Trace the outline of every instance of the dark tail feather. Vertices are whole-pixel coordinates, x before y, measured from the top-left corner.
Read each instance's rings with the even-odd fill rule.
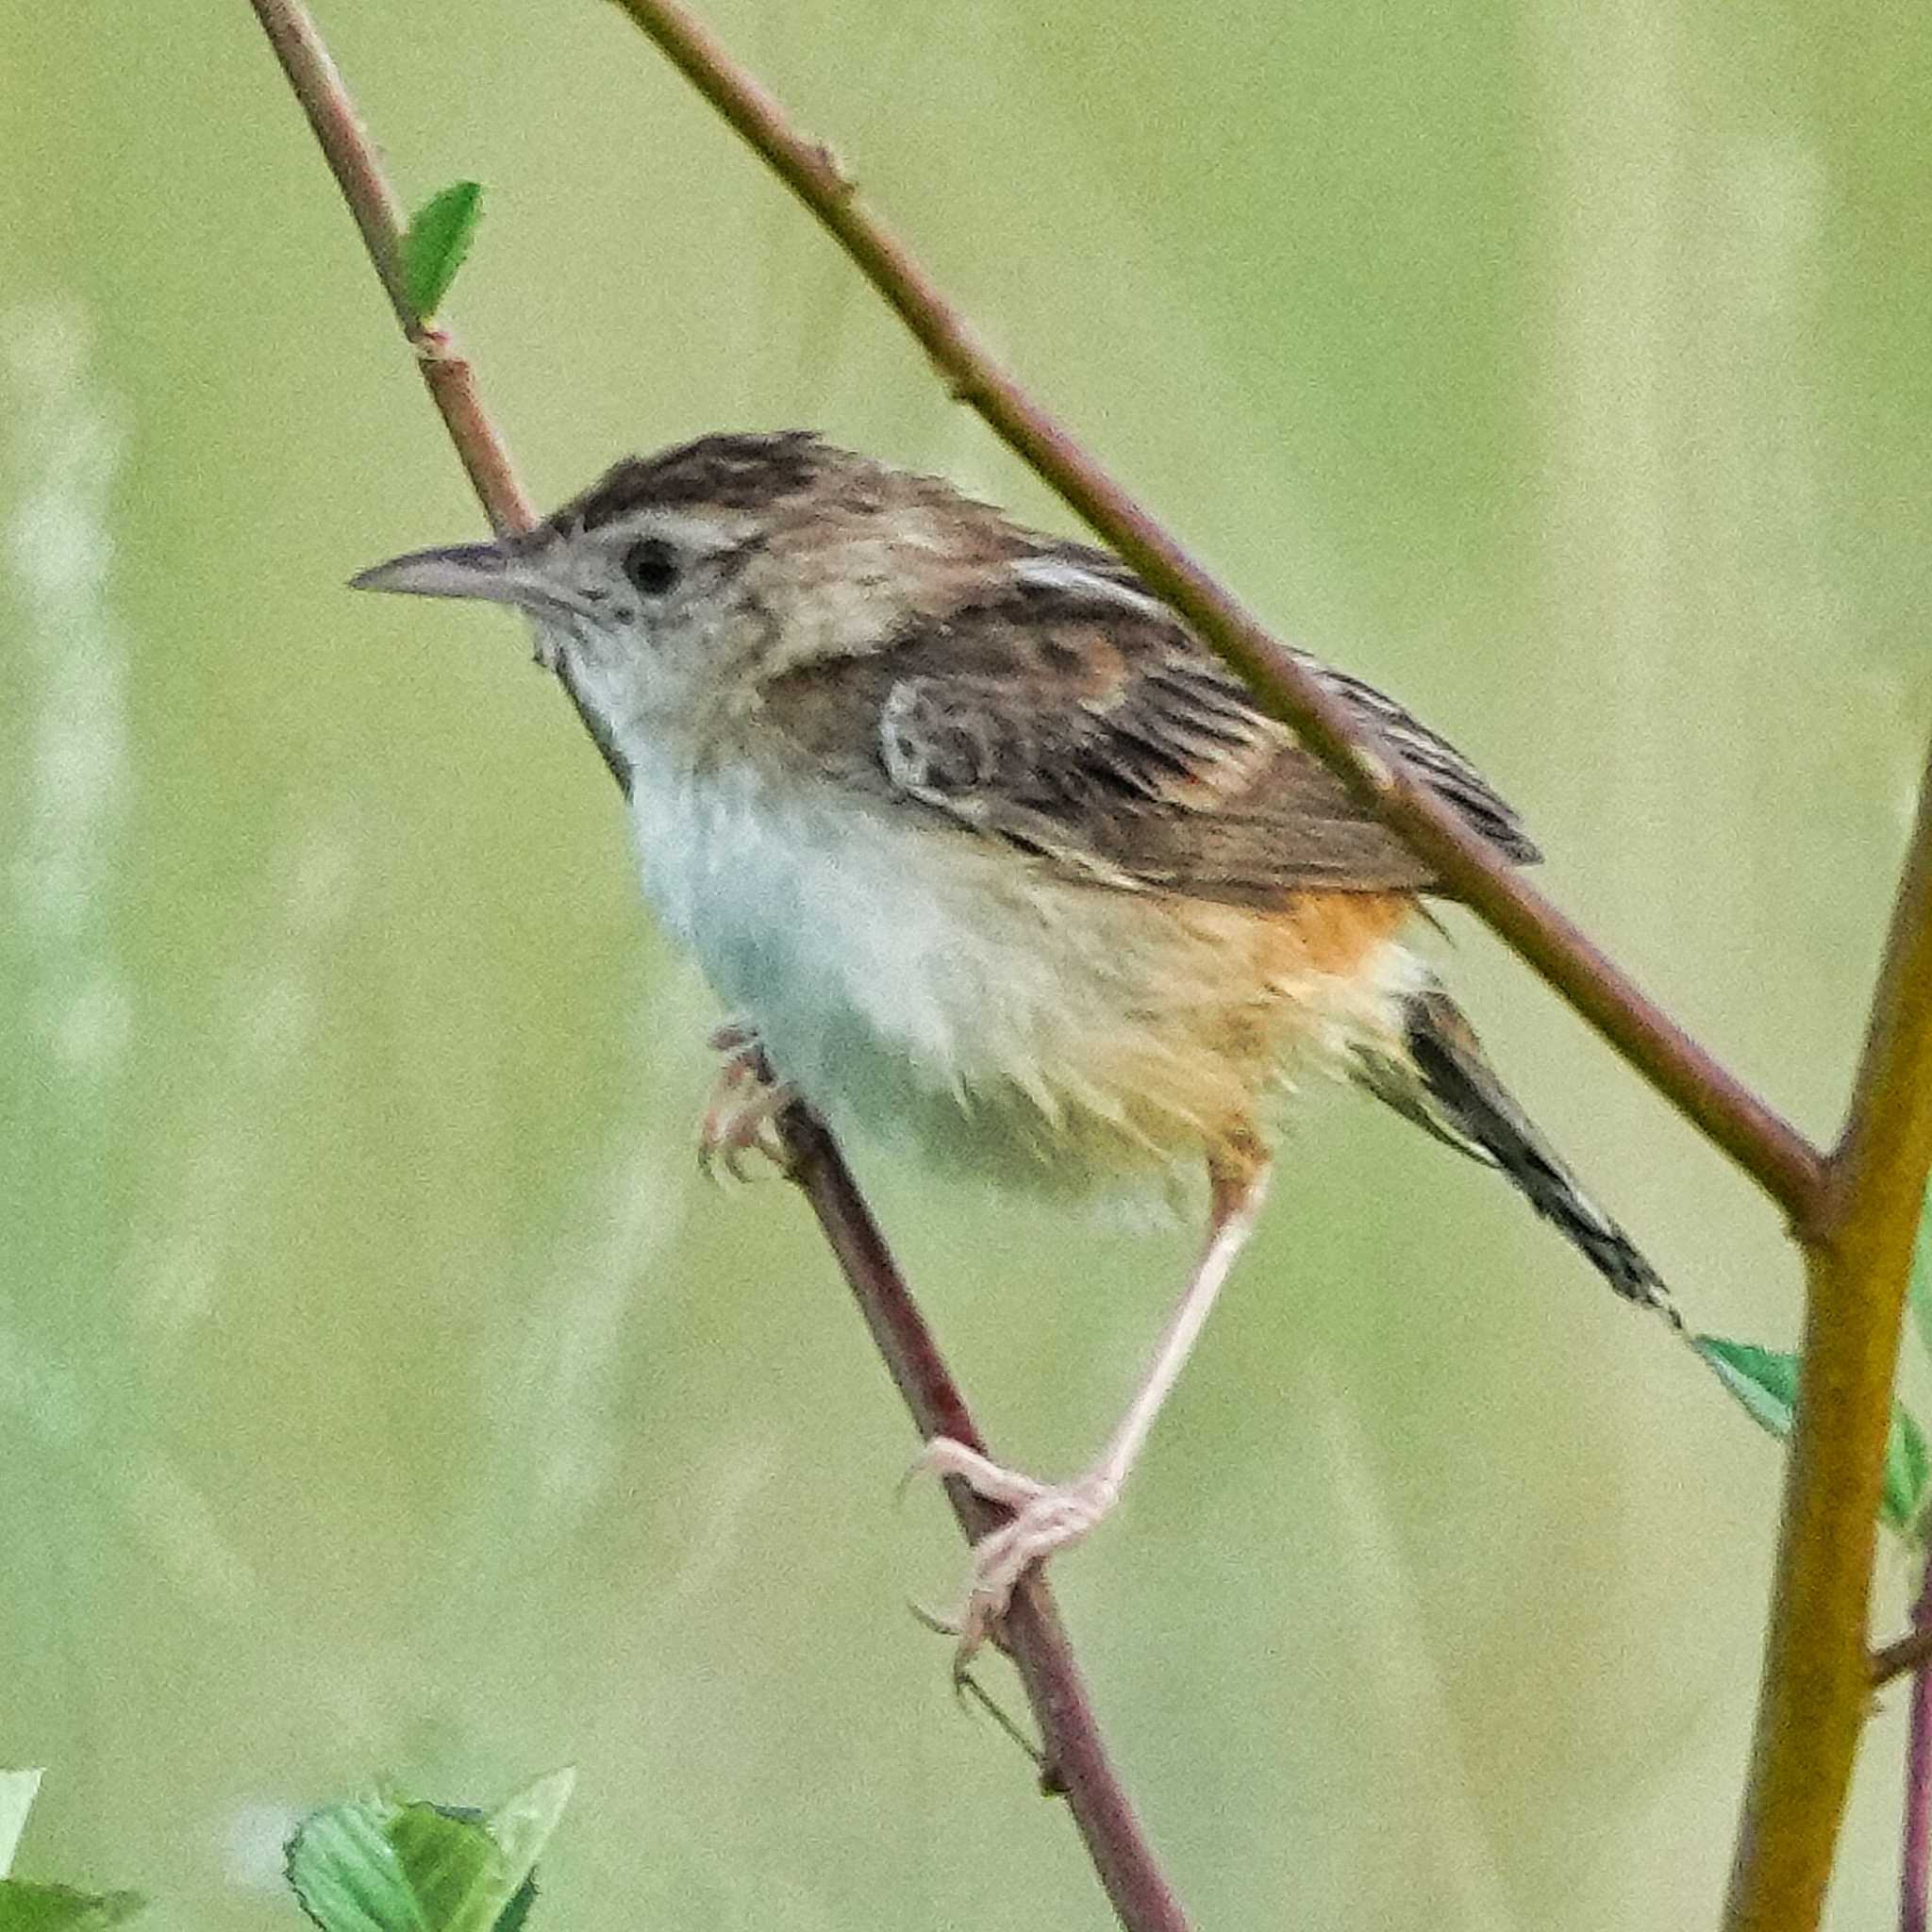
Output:
[[[1378,1097],[1446,1142],[1501,1171],[1516,1185],[1539,1215],[1554,1223],[1620,1295],[1658,1311],[1679,1331],[1683,1323],[1661,1278],[1616,1224],[1591,1200],[1491,1070],[1472,1027],[1445,991],[1433,985],[1410,996],[1404,1007],[1406,1059],[1362,1055],[1357,1074]]]

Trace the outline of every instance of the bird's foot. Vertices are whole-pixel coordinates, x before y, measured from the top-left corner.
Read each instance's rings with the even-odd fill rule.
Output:
[[[750,1178],[743,1164],[748,1156],[758,1155],[785,1173],[789,1165],[776,1126],[777,1116],[797,1097],[790,1086],[774,1078],[756,1032],[746,1024],[733,1022],[718,1027],[708,1039],[711,1048],[724,1056],[700,1124],[697,1154],[701,1170],[713,1180],[719,1165],[737,1181]]]
[[[955,1440],[933,1438],[908,1473],[908,1481],[924,1474],[958,1477],[977,1495],[1013,1510],[1012,1520],[989,1532],[974,1545],[967,1594],[958,1613],[950,1619],[928,1619],[939,1628],[958,1638],[953,1673],[957,1681],[978,1650],[992,1637],[1025,1573],[1085,1538],[1112,1509],[1119,1496],[1120,1479],[1106,1469],[1095,1469],[1065,1484],[1048,1484],[1000,1465]]]

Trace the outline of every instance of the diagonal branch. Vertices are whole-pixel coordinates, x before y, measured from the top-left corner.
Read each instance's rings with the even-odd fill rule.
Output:
[[[300,0],[250,0],[323,150],[470,479],[498,534],[528,528],[535,519],[501,438],[480,404],[472,368],[446,334],[411,311],[401,276],[402,212],[325,44]],[[1187,1918],[1159,1868],[1105,1749],[1075,1658],[1046,1587],[1037,1576],[1022,1585],[1004,1622],[1003,1638],[1017,1665],[1043,1740],[1048,1776],[1065,1796],[1125,1932],[1187,1932]],[[781,1123],[793,1177],[804,1191],[922,1436],[942,1433],[975,1446],[982,1439],[831,1135],[808,1110],[794,1106]],[[951,1482],[948,1492],[969,1541],[982,1534],[1004,1515]],[[621,785],[624,781],[576,691],[565,688]]]
[[[613,0],[795,193],[869,278],[965,402],[1177,610],[1461,898],[1682,1113],[1782,1206],[1808,1257],[1807,1337],[1752,1779],[1732,1877],[1730,1932],[1792,1932],[1817,1923],[1873,1667],[1863,1649],[1875,1519],[1907,1268],[1932,1145],[1932,779],[1905,875],[1850,1121],[1830,1160],[1681,1029],[1445,805],[1414,781],[1254,617],[1164,530],[994,358],[898,236],[868,210],[830,149],[794,130],[776,101],[677,0]]]
[[[1932,1149],[1932,763],[1927,766],[1846,1126],[1829,1163],[1825,1201],[1807,1246],[1807,1310],[1796,1422],[1786,1475],[1782,1534],[1751,1769],[1724,1924],[1727,1932],[1777,1932],[1815,1924],[1830,1872],[1857,1743],[1869,1707],[1874,1666],[1865,1650],[1874,1547],[1905,1299]]]
[[[842,247],[921,343],[954,391],[1243,676],[1267,707],[1364,798],[1459,897],[1686,1117],[1747,1172],[1803,1228],[1817,1205],[1823,1159],[1801,1134],[1686,1033],[1453,809],[1392,760],[1342,699],[1326,689],[1008,373],[900,238],[867,208],[830,148],[791,127],[776,99],[676,0],[613,0],[781,178]]]
[[[406,219],[326,47],[303,8],[251,0],[341,192],[399,325],[418,358],[422,373],[481,503],[497,533],[529,527],[536,516],[519,483],[506,448],[482,412],[469,365],[444,333],[412,311],[405,286],[400,250]]]
[[[1130,1800],[1109,1764],[1074,1657],[1045,1583],[1036,1571],[1024,1579],[1002,1622],[1002,1641],[1014,1659],[1046,1746],[1043,1786],[1064,1792],[1103,1885],[1126,1932],[1186,1932],[1186,1916],[1151,1854]],[[923,1439],[943,1434],[971,1447],[984,1448],[974,1421],[827,1130],[808,1111],[794,1105],[782,1123],[793,1171],[858,1299],[864,1318]],[[1008,1512],[979,1498],[955,1479],[945,1486],[963,1532],[973,1542],[1006,1520]]]

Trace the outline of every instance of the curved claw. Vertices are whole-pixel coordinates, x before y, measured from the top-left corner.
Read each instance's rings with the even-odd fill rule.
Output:
[[[1086,1537],[1110,1512],[1119,1495],[1119,1478],[1107,1469],[1096,1469],[1068,1484],[1051,1485],[997,1464],[978,1451],[950,1438],[932,1439],[900,1481],[899,1492],[921,1474],[958,1477],[979,1496],[1013,1510],[1012,1519],[991,1531],[974,1545],[966,1598],[955,1617],[942,1619],[915,1606],[915,1614],[936,1630],[957,1638],[952,1675],[957,1688],[975,1653],[996,1636],[1016,1588],[1028,1571]]]
[[[714,1030],[708,1043],[727,1057],[720,1069],[699,1129],[697,1164],[708,1178],[715,1180],[718,1164],[736,1181],[749,1180],[744,1159],[755,1153],[784,1172],[789,1165],[775,1127],[776,1117],[797,1096],[790,1086],[774,1078],[756,1032],[743,1023],[731,1022]]]

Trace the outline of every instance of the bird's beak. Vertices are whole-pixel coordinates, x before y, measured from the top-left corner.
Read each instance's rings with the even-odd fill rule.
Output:
[[[472,599],[508,604],[541,618],[572,615],[572,605],[529,559],[492,542],[427,549],[400,556],[360,573],[350,579],[350,588],[425,596]]]

